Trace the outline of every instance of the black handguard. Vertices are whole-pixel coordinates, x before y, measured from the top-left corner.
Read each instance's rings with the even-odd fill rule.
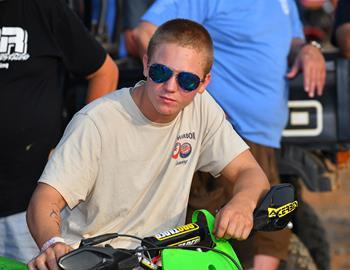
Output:
[[[291,184],[283,183],[271,187],[271,188],[268,192],[259,203],[253,214],[254,222],[253,231],[272,231],[281,230],[287,227],[288,223],[291,221],[294,214],[298,206],[298,203],[295,198],[295,189]]]
[[[211,237],[209,233],[208,227],[204,222],[198,221],[195,223],[191,223],[172,229],[163,232],[149,237],[144,238],[141,245],[149,248],[164,247],[187,246],[185,247],[195,246],[199,246],[212,247]],[[155,256],[161,250],[152,250],[151,255]]]

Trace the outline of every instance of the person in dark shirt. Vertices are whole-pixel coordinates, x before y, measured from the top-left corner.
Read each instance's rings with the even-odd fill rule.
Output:
[[[68,7],[63,0],[14,0],[8,1],[0,1],[0,119],[1,123],[0,146],[0,255],[24,261],[28,261],[37,253],[37,249],[26,227],[25,216],[25,210],[30,198],[49,156],[50,151],[55,147],[61,135],[62,126],[61,117],[62,93],[60,85],[60,71],[63,67],[75,75],[87,78],[89,82],[89,86],[86,101],[88,102],[115,89],[118,81],[118,69],[113,61],[99,44],[91,37],[77,17]]]

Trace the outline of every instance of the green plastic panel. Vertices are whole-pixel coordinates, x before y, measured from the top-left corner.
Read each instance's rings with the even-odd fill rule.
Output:
[[[28,270],[27,264],[20,262],[10,259],[3,257],[0,256],[0,270]]]
[[[224,239],[217,240],[212,233],[215,219],[207,210],[198,210],[194,212],[192,218],[192,222],[197,222],[198,214],[201,213],[206,217],[207,222],[209,231],[212,239],[216,246],[212,249],[223,252],[229,255],[235,262],[234,263],[226,256],[212,250],[204,252],[200,252],[192,250],[180,249],[166,249],[162,251],[162,260],[163,270],[234,270],[238,270],[243,269],[231,245]]]

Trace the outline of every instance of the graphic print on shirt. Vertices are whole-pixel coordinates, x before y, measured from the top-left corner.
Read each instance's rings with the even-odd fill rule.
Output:
[[[0,30],[0,69],[8,69],[10,62],[17,61],[24,61],[28,60],[30,56],[27,52],[28,46],[28,35],[27,31],[19,27],[1,27]]]
[[[172,158],[176,160],[176,166],[180,165],[184,165],[187,163],[190,156],[192,152],[192,146],[190,142],[188,141],[192,140],[196,140],[195,133],[196,132],[188,132],[190,133],[185,133],[178,136],[177,137],[176,142],[173,149]]]

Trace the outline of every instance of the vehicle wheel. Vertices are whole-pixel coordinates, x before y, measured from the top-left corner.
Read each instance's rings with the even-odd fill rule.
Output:
[[[292,234],[290,242],[287,261],[281,263],[278,269],[279,270],[317,270],[316,264],[315,263],[308,250],[295,234]]]
[[[326,233],[319,218],[313,209],[310,205],[300,200],[296,215],[293,222],[294,226],[293,231],[303,243],[310,253],[319,270],[330,270],[330,247],[328,241],[326,237]]]

